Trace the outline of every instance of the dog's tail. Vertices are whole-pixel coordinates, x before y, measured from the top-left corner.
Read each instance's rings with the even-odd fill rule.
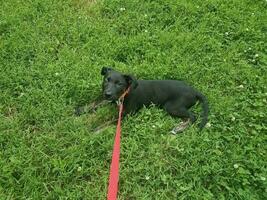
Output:
[[[202,130],[205,126],[208,121],[208,115],[209,109],[208,102],[205,96],[199,92],[197,94],[197,99],[201,102],[202,106],[202,120],[200,124],[199,125],[200,130]]]

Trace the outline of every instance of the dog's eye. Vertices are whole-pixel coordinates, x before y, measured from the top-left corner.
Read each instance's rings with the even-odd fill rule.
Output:
[[[110,76],[109,78],[108,76],[105,80],[106,82],[110,82],[111,80]]]

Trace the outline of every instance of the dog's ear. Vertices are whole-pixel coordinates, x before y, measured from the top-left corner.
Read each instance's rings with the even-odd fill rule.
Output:
[[[105,76],[107,73],[108,72],[112,70],[111,68],[107,67],[102,67],[101,71],[101,75]]]
[[[124,77],[129,87],[130,86],[133,88],[131,89],[135,89],[138,85],[137,79],[133,76],[131,75],[124,75]]]

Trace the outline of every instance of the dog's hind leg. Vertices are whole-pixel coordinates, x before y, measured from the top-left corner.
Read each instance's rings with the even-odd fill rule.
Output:
[[[178,134],[176,133],[181,132],[188,127],[190,123],[190,119],[185,120],[187,121],[182,121],[178,126],[174,127],[171,131],[172,134]]]
[[[183,103],[181,101],[177,101],[175,102],[168,102],[164,105],[164,109],[172,116],[174,117],[178,117],[183,119],[183,122],[181,123],[177,126],[172,129],[171,133],[175,134],[182,131],[188,127],[191,121],[191,123],[194,123],[196,120],[196,118],[193,113],[185,108]]]
[[[194,123],[196,120],[196,118],[193,113],[189,111],[184,108],[182,110],[181,108],[176,111],[178,112],[173,112],[175,113],[171,115],[177,117],[184,119],[183,120],[178,126],[177,126],[172,129],[171,133],[175,134],[179,132],[181,132],[187,128],[188,126],[189,128],[190,123]]]

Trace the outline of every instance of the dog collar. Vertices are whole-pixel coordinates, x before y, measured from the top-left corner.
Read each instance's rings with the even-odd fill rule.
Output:
[[[121,105],[123,103],[125,96],[129,93],[130,89],[130,87],[128,87],[119,98],[116,102],[118,104],[116,105]]]

